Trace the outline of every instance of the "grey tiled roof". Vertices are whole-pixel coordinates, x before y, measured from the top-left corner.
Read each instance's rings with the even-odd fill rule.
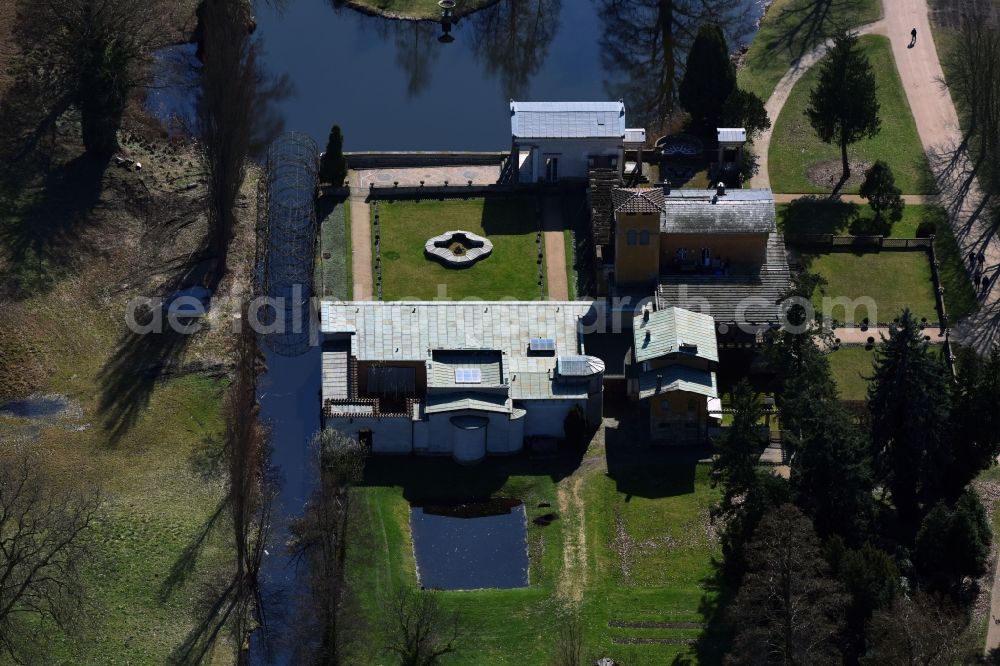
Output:
[[[668,306],[651,313],[647,322],[641,314],[633,320],[633,332],[635,355],[635,361],[640,362],[671,354],[684,353],[681,349],[682,345],[695,345],[697,349],[692,355],[709,361],[718,362],[718,349],[716,337],[715,322],[711,316],[682,309],[677,307]]]
[[[713,190],[673,190],[664,199],[664,214],[661,218],[661,230],[665,233],[768,233],[776,231],[776,220],[774,198],[770,190],[747,190],[731,189],[721,197]]]
[[[773,233],[768,236],[767,261],[763,268],[755,275],[709,276],[682,275],[661,277],[656,296],[658,307],[675,306],[690,309],[712,315],[718,324],[747,323],[774,323],[780,321],[781,308],[776,302],[789,290],[791,278],[781,234]]]
[[[682,391],[699,394],[711,398],[718,397],[716,373],[678,365],[674,365],[644,372],[639,376],[639,399],[646,399],[657,395],[657,374],[661,377],[661,386],[660,395],[671,392]]]
[[[511,134],[518,138],[590,138],[625,137],[625,111],[623,102],[523,102],[511,101]]]
[[[510,390],[511,399],[518,400],[578,399],[585,399],[588,395],[587,389],[588,385],[584,382],[563,382],[552,379],[552,375],[548,372],[520,372],[512,375]]]
[[[401,360],[422,361],[430,359],[432,350],[494,350],[507,352],[511,356],[526,356],[530,338],[537,337],[555,339],[557,355],[572,355],[581,352],[577,321],[592,310],[591,303],[580,301],[517,302],[513,301],[454,302],[436,301],[410,302],[342,302],[322,301],[320,307],[322,333],[351,332],[351,353],[358,361]]]
[[[613,202],[615,212],[634,213],[658,213],[664,211],[664,197],[662,189],[656,188],[616,188],[613,192]]]
[[[349,396],[349,383],[350,371],[349,346],[346,342],[331,342],[323,346],[322,352],[322,396],[324,403],[327,399],[346,400]]]

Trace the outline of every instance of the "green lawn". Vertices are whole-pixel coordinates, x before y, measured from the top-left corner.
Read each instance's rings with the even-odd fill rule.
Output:
[[[867,349],[863,347],[842,347],[828,355],[831,371],[840,393],[840,397],[845,400],[865,400],[867,396],[867,388],[868,382],[866,378],[871,376],[875,354],[874,349]],[[875,335],[877,343],[879,338]]]
[[[871,321],[888,322],[907,306],[919,318],[926,317],[929,322],[937,322],[938,317],[932,283],[930,262],[927,254],[921,251],[885,251],[876,253],[855,254],[848,252],[833,252],[802,255],[809,271],[826,278],[827,284],[817,289],[812,299],[818,315],[825,316],[824,298],[873,299],[876,312],[869,312],[867,307],[858,307],[854,313],[845,312],[844,306],[834,306],[828,316],[839,322],[859,322],[867,316]]]
[[[448,664],[546,664],[552,658],[557,628],[571,616],[579,618],[584,639],[585,664],[605,656],[636,666],[670,663],[676,658],[717,661],[719,644],[708,639],[696,644],[620,644],[612,641],[640,637],[694,642],[705,635],[701,627],[715,603],[713,558],[721,554],[707,515],[718,494],[709,485],[709,468],[687,452],[632,448],[621,436],[620,450],[610,449],[607,472],[592,459],[569,478],[562,477],[577,466],[569,456],[548,462],[520,457],[492,460],[476,468],[461,467],[446,460],[370,461],[365,486],[358,489],[347,575],[371,628],[381,627],[379,599],[395,586],[416,584],[409,526],[409,502],[426,498],[454,500],[495,496],[515,497],[525,501],[529,522],[530,586],[524,589],[434,592],[445,606],[459,612],[464,622],[458,653]],[[382,635],[376,629],[354,648],[353,663],[378,663]],[[533,518],[552,511],[559,512],[559,519],[544,528],[530,522]],[[665,623],[653,628],[608,626],[639,622]],[[604,454],[595,443],[588,454]]]
[[[926,158],[895,65],[888,38],[870,35],[860,38],[860,44],[872,63],[878,88],[882,126],[880,133],[873,138],[861,141],[848,148],[850,159],[871,163],[879,159],[886,161],[892,168],[898,185],[904,193],[929,193],[933,191]],[[839,173],[839,147],[820,142],[805,115],[810,92],[818,81],[819,65],[803,76],[793,89],[774,127],[770,148],[769,163],[771,185],[775,192],[822,193],[830,190],[811,183],[807,176],[807,168],[825,162],[833,160]],[[856,193],[859,186],[855,183],[844,187],[843,193]]]
[[[379,202],[382,248],[383,300],[475,299],[490,300],[508,299],[535,300],[540,298],[536,237],[539,227],[534,197],[518,196],[463,200],[404,202]],[[494,244],[493,254],[468,268],[460,269],[448,268],[425,256],[424,245],[427,239],[451,230],[465,230],[488,237]]]
[[[945,305],[950,321],[955,321],[973,312],[977,307],[977,302],[965,264],[947,219],[945,210],[936,206],[906,205],[902,219],[892,225],[889,236],[897,238],[914,238],[920,222],[932,222],[935,227],[935,248],[940,267],[940,279],[945,291]],[[779,229],[787,234],[815,234],[858,235],[872,231],[873,223],[871,209],[866,205],[810,199],[800,199],[790,204],[780,204],[776,205]]]
[[[436,0],[347,0],[346,4],[364,11],[383,13],[390,16],[420,19],[439,19],[442,11]],[[457,4],[455,14],[460,16],[470,13],[491,4],[495,4],[498,0],[460,0]]]
[[[37,445],[46,466],[64,486],[102,487],[104,510],[88,540],[94,550],[84,566],[86,607],[66,635],[54,627],[42,626],[42,652],[25,656],[26,663],[127,664],[166,663],[201,619],[205,590],[230,576],[232,530],[227,511],[220,504],[225,495],[221,406],[225,383],[198,374],[171,379],[117,399],[138,403],[137,418],[122,438],[111,445],[100,408],[101,386],[97,377],[107,357],[116,355],[117,314],[84,297],[86,305],[81,307],[79,290],[71,284],[59,284],[51,293],[17,305],[19,326],[29,339],[25,370],[38,361],[48,370],[37,389],[44,393],[63,393],[81,406],[81,426],[51,426],[42,428]],[[233,649],[224,633],[206,663],[231,663]],[[0,326],[1,348],[22,346],[26,342]],[[0,427],[21,427],[10,419]]]
[[[824,198],[802,198],[790,203],[776,204],[778,228],[785,234],[808,234],[863,235],[885,232],[875,228],[872,211],[868,205],[839,201],[830,201]],[[946,221],[941,220],[942,209],[932,206],[908,205],[903,208],[903,218],[891,226],[888,236],[898,238],[915,238],[917,228],[922,221],[930,221],[950,235]]]
[[[789,68],[792,62],[811,50],[816,45],[845,28],[863,25],[879,19],[882,15],[881,0],[776,0],[769,8],[738,75],[740,87],[756,93],[766,102],[777,83]]]
[[[319,233],[318,253],[316,271],[316,291],[319,296],[347,300],[351,298],[352,291],[351,268],[352,262],[350,236],[350,206],[348,200],[336,200],[327,196],[318,203]]]

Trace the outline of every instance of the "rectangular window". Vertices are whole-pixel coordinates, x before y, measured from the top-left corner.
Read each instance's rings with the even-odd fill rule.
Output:
[[[455,368],[455,380],[456,384],[480,384],[482,380],[481,377],[481,368]]]

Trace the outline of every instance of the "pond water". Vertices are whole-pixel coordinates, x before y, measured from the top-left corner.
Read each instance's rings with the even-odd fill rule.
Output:
[[[42,395],[36,394],[23,399],[0,403],[0,415],[51,423],[63,418],[79,417],[82,413],[80,407],[71,401],[65,396],[56,394],[48,395]]]
[[[643,126],[672,94],[688,48],[701,22],[714,19],[722,25],[732,50],[752,39],[766,0],[505,0],[459,20],[451,32],[454,43],[440,43],[441,27],[438,23],[388,20],[340,7],[330,0],[290,0],[281,11],[266,3],[257,3],[257,30],[265,72],[272,81],[285,78],[292,92],[275,103],[274,110],[286,129],[308,133],[323,147],[332,123],[343,127],[345,150],[504,150],[510,146],[508,100],[576,100],[625,99],[630,125]],[[193,49],[172,49],[158,54],[159,78],[151,96],[151,107],[161,113],[189,113],[191,93],[171,91],[168,84],[190,83],[190,74],[163,74],[190,59]],[[671,58],[665,58],[664,33],[670,44]]]
[[[515,588],[528,586],[528,562],[526,514],[524,504],[518,504],[500,513],[491,513],[496,507],[490,507],[484,512],[481,506],[466,505],[457,511],[452,507],[412,507],[410,521],[419,583],[426,589],[459,590],[490,588]]]

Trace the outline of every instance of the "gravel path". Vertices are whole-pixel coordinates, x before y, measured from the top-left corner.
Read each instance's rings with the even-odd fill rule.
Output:
[[[561,202],[558,196],[547,196],[543,204],[543,229],[544,251],[546,266],[547,294],[548,300],[559,301],[569,300],[567,269],[564,235],[564,223],[561,206]]]
[[[351,190],[350,201],[351,227],[353,299],[357,301],[372,301],[374,296],[372,265],[373,267],[370,208],[366,200],[366,187],[363,182],[364,172],[357,171],[350,174]]]

